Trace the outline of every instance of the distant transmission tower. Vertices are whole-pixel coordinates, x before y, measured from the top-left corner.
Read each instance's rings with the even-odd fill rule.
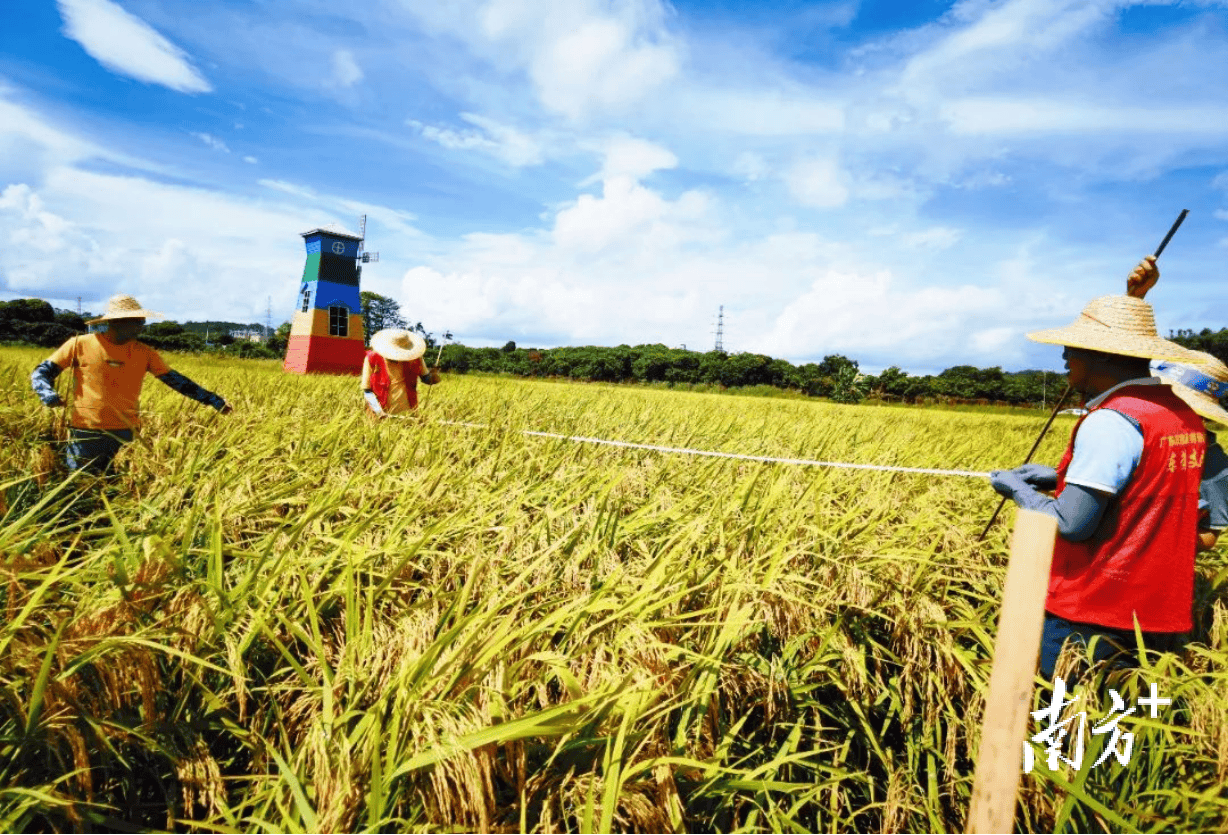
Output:
[[[723,353],[723,305],[719,307],[718,320],[715,333],[716,337],[714,351]]]
[[[266,343],[270,339],[271,331],[271,296],[268,297],[266,312],[265,335],[265,339]]]

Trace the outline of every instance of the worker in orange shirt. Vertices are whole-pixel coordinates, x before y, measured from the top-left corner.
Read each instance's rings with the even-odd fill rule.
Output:
[[[419,334],[403,329],[385,329],[374,333],[364,360],[361,383],[368,412],[378,418],[413,410],[418,406],[417,384],[420,379],[429,386],[440,380],[437,370],[428,370],[422,357],[426,350],[426,343]]]
[[[223,398],[204,389],[169,367],[152,347],[136,340],[147,318],[161,316],[153,311],[145,310],[134,297],[116,294],[109,300],[106,313],[87,324],[106,323],[105,331],[77,336],[67,341],[33,371],[31,378],[33,389],[47,407],[59,407],[65,405],[54,387],[55,380],[64,370],[73,369],[73,396],[66,460],[69,470],[85,469],[100,473],[109,471],[114,458],[124,443],[131,442],[140,424],[139,399],[145,373],[150,373],[177,392],[228,414],[232,409]]]

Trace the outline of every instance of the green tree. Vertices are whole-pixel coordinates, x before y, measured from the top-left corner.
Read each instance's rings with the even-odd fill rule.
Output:
[[[266,347],[278,357],[284,357],[287,349],[291,328],[290,322],[283,322],[276,330],[266,343]]]
[[[88,329],[85,323],[85,317],[72,311],[62,310],[56,310],[55,322],[79,333],[85,333]]]
[[[864,399],[866,392],[866,384],[859,374],[855,362],[842,367],[833,377],[830,397],[833,401],[841,403],[856,403]]]
[[[360,291],[364,333],[364,342],[369,346],[371,336],[379,330],[391,328],[408,328],[408,323],[401,313],[399,303],[393,299],[370,291]]]
[[[904,396],[907,386],[908,374],[896,366],[890,366],[877,376],[874,383],[876,391],[881,395]]]
[[[968,365],[950,367],[939,374],[936,383],[939,392],[947,396],[965,399],[1003,399],[1004,382],[1002,369],[998,367],[983,369]]]
[[[50,323],[55,322],[55,312],[53,307],[46,301],[34,298],[24,298],[0,303],[0,318],[15,321],[20,321],[32,323]]]
[[[1178,330],[1175,335],[1170,331],[1169,338],[1187,348],[1211,354],[1224,362],[1228,364],[1228,328],[1222,328],[1217,331],[1213,331],[1209,328],[1204,328],[1196,333],[1192,330]]]

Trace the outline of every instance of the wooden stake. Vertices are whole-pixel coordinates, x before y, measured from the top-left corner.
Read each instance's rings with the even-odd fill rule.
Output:
[[[971,833],[1004,833],[1012,831],[1018,786],[1022,768],[1022,746],[1027,736],[1027,722],[1032,702],[1033,681],[1039,653],[1045,601],[1058,521],[1047,514],[1021,509],[1015,525],[1007,570],[997,639],[966,832]]]

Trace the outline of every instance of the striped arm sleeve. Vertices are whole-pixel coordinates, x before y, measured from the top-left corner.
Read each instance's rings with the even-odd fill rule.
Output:
[[[156,378],[177,392],[191,399],[219,410],[223,409],[226,401],[218,395],[203,388],[183,375],[173,370],[164,373]]]
[[[32,373],[30,378],[33,390],[43,403],[48,407],[63,405],[63,401],[54,388],[54,383],[56,379],[63,370],[60,366],[50,360],[46,360],[38,365]]]

